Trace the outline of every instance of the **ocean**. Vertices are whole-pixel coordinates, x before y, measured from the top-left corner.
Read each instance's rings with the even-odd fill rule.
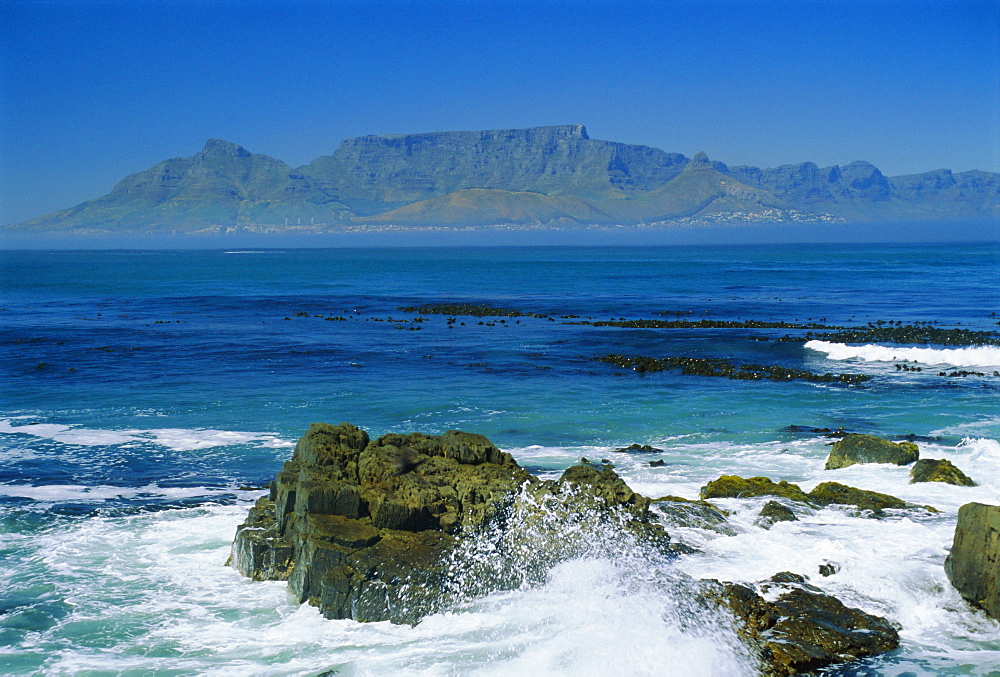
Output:
[[[960,505],[1000,502],[1000,345],[895,340],[853,341],[807,325],[1000,331],[1000,251],[995,244],[868,244],[739,246],[252,249],[182,251],[7,251],[0,253],[0,379],[0,672],[6,674],[105,675],[725,675],[753,674],[739,645],[677,621],[685,591],[668,583],[670,568],[695,577],[752,583],[791,570],[850,605],[888,618],[900,627],[900,650],[828,673],[840,675],[1000,675],[1000,624],[964,603],[943,572]],[[726,532],[667,524],[671,537],[701,551],[666,563],[628,551],[562,562],[539,584],[492,594],[408,626],[323,619],[315,608],[290,602],[282,582],[252,582],[225,565],[236,528],[311,422],[352,422],[371,434],[458,429],[483,434],[536,475],[552,479],[580,459],[609,460],[633,489],[645,495],[697,498],[701,487],[724,473],[792,481],[806,490],[830,480],[934,506],[942,512],[890,511],[879,520],[831,506],[764,529],[754,522],[767,498],[717,500],[730,514]],[[979,485],[909,484],[909,468],[874,463],[824,471],[831,438],[815,430],[839,429],[917,442],[922,458],[948,458]],[[636,370],[597,360],[605,355],[690,358],[868,378],[848,382],[778,378],[733,379],[692,373]],[[614,451],[635,442],[662,450],[648,455]],[[821,564],[835,564],[836,574],[819,576]]]

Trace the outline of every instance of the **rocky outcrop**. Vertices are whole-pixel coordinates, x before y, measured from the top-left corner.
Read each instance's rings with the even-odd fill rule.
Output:
[[[920,509],[932,512],[938,512],[934,507],[912,504],[892,496],[872,491],[859,489],[834,482],[821,483],[808,493],[802,491],[798,485],[784,481],[776,483],[765,477],[744,478],[737,476],[722,476],[716,480],[711,481],[701,489],[701,498],[749,498],[763,496],[774,496],[802,503],[809,506],[821,507],[831,505],[851,505],[876,517],[882,516],[884,509]]]
[[[992,618],[1000,620],[1000,545],[1000,506],[977,503],[967,503],[960,508],[952,547],[945,563],[945,569],[951,583],[968,602],[982,609]]]
[[[859,463],[890,463],[898,465],[906,465],[917,461],[919,457],[919,451],[917,445],[911,442],[902,442],[896,443],[870,435],[856,434],[849,434],[834,444],[825,466],[826,470],[842,468]]]
[[[365,432],[349,424],[313,424],[297,444],[291,460],[286,463],[271,486],[270,496],[260,499],[235,538],[232,562],[243,574],[256,579],[287,579],[293,597],[317,605],[326,617],[413,622],[432,608],[436,590],[444,583],[444,554],[456,546],[456,534],[481,527],[500,517],[522,485],[534,478],[482,436],[452,430],[443,435],[387,435],[371,442]]]
[[[442,436],[389,434],[372,441],[364,431],[345,423],[339,425],[313,424],[271,486],[269,495],[260,499],[238,529],[233,548],[232,564],[246,576],[259,580],[288,580],[292,596],[315,605],[328,617],[372,621],[414,622],[443,603],[462,538],[491,529],[500,539],[493,545],[507,551],[529,550],[537,568],[579,552],[585,541],[560,538],[564,520],[603,519],[612,515],[624,532],[671,555],[689,551],[671,542],[663,526],[651,522],[650,500],[632,491],[610,466],[581,465],[568,468],[559,481],[539,481],[481,435],[450,430]],[[492,584],[499,588],[517,585],[521,580],[502,580],[509,572],[495,569]]]
[[[941,482],[961,486],[976,486],[975,482],[948,460],[940,459],[919,459],[910,470],[910,483],[931,482]]]
[[[313,424],[295,446],[295,452],[237,530],[230,563],[245,575],[258,580],[286,580],[292,597],[317,606],[325,617],[414,624],[428,614],[488,593],[542,582],[553,565],[570,557],[588,556],[615,558],[631,551],[658,563],[697,550],[672,541],[663,523],[727,532],[725,514],[710,503],[669,496],[654,500],[634,492],[608,463],[572,465],[558,480],[539,480],[482,436],[453,430],[441,435],[389,434],[373,440],[357,426]],[[788,675],[893,649],[899,640],[888,621],[846,607],[793,574],[781,574],[756,589],[740,584],[694,580],[674,572],[692,596],[687,600],[713,617],[721,610],[732,615],[747,646],[758,657],[766,675]]]
[[[887,620],[847,606],[808,583],[803,576],[783,571],[759,586],[759,591],[747,585],[706,581],[707,593],[731,611],[739,623],[737,632],[748,646],[755,650],[765,675],[794,675],[809,672],[832,664],[845,662],[890,651],[899,645],[897,629]]]

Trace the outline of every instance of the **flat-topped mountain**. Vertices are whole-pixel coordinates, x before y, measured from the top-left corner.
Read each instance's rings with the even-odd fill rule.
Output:
[[[507,226],[518,227],[572,227],[624,225],[692,225],[746,222],[803,222],[986,219],[1000,217],[1000,174],[977,171],[959,173],[943,170],[889,178],[867,162],[822,168],[810,162],[767,169],[741,166],[731,168],[700,153],[691,158],[650,147],[591,139],[582,124],[519,129],[358,137],[343,141],[334,153],[295,169],[269,156],[252,153],[236,144],[211,138],[194,157],[168,159],[122,180],[105,196],[13,226],[8,231],[141,232],[344,230],[399,228]]]

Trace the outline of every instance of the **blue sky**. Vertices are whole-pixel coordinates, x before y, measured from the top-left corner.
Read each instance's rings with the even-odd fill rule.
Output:
[[[824,166],[868,159],[890,176],[934,169],[1000,171],[1000,8],[999,0],[871,1],[702,0],[697,2],[490,0],[388,2],[250,1],[90,1],[0,0],[0,223],[17,222],[107,193],[120,178],[167,158],[195,154],[209,137],[223,138],[298,166],[333,151],[341,139],[358,135],[583,123],[593,138],[645,144],[689,155],[701,150],[726,163],[770,166],[810,160]]]

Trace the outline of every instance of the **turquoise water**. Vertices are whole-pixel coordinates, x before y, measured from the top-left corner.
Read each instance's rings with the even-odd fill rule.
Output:
[[[467,608],[429,618],[415,628],[321,620],[313,608],[291,605],[281,583],[251,583],[224,566],[233,530],[311,421],[350,421],[372,433],[460,429],[485,434],[537,474],[555,474],[581,457],[611,458],[633,488],[648,495],[696,496],[700,487],[720,474],[763,475],[811,486],[830,479],[942,508],[941,515],[899,515],[883,520],[860,519],[830,508],[768,531],[752,525],[761,500],[727,501],[737,534],[670,528],[674,537],[704,550],[672,565],[696,576],[755,582],[782,570],[795,570],[848,603],[888,617],[902,626],[903,649],[866,665],[877,674],[984,674],[1000,669],[1000,626],[964,605],[941,570],[959,505],[973,500],[995,504],[1000,496],[1000,348],[783,342],[790,329],[636,329],[579,324],[609,319],[754,320],[858,326],[879,322],[926,323],[997,332],[999,251],[992,245],[866,245],[738,247],[584,247],[192,251],[0,252],[2,400],[0,406],[0,557],[8,574],[0,583],[0,660],[12,674],[314,674],[332,668],[343,674],[605,674],[611,668],[636,674],[740,674],[747,665],[728,640],[691,634],[670,618],[681,593],[649,584],[638,570],[666,566],[625,557],[566,563],[541,588],[497,594]],[[907,468],[857,467],[823,472],[828,438],[784,430],[791,425],[838,428],[896,438],[914,434],[924,457],[948,458],[981,484],[976,488],[908,484]],[[608,354],[699,357],[873,377],[862,384],[730,380],[667,372],[641,374],[594,360]],[[399,309],[429,303],[487,304],[527,314],[502,317],[420,314]],[[662,448],[663,468],[612,451],[635,442]],[[842,567],[828,579],[815,574],[825,560]],[[982,376],[937,376],[957,370],[976,371]]]

